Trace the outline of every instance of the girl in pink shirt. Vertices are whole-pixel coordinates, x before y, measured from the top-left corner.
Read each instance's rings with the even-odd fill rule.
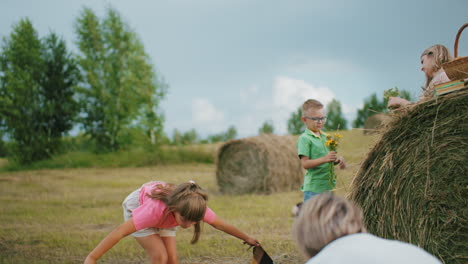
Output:
[[[123,203],[125,222],[118,227],[105,237],[87,257],[84,263],[89,264],[94,263],[124,237],[131,234],[144,249],[148,253],[151,263],[178,263],[176,247],[175,232],[176,227],[188,228],[194,225],[194,234],[191,243],[196,243],[200,235],[200,222],[204,221],[217,229],[225,232],[244,241],[251,246],[258,246],[259,242],[232,225],[219,218],[207,205],[208,195],[193,181],[176,186],[168,183],[155,181],[147,183],[126,197]]]

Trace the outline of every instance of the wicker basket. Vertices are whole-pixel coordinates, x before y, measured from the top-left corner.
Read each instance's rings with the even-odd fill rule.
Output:
[[[459,30],[456,36],[456,38],[454,48],[454,57],[455,59],[449,62],[442,64],[443,68],[450,80],[457,80],[464,79],[468,78],[468,57],[461,57],[457,58],[458,52],[458,44],[460,36],[464,28],[468,27],[468,23],[465,23]]]

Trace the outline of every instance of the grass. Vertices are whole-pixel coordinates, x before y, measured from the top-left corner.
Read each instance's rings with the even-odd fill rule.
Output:
[[[122,150],[115,152],[99,154],[83,151],[75,151],[55,156],[48,160],[39,161],[26,166],[15,163],[9,163],[6,159],[0,160],[0,171],[16,171],[27,170],[50,169],[81,168],[87,168],[91,167],[98,168],[144,167],[149,166],[173,164],[192,163],[214,163],[216,144],[198,144],[200,145],[176,146],[163,146],[159,149],[145,148],[137,148],[126,150]]]
[[[240,195],[232,196],[219,194],[215,178],[215,164],[192,164],[165,165],[122,168],[85,168],[29,170],[0,173],[0,225],[0,263],[80,263],[105,235],[122,222],[122,214],[121,203],[125,196],[145,182],[155,179],[178,183],[194,179],[210,193],[209,205],[219,216],[260,240],[267,251],[277,263],[299,263],[303,261],[291,237],[291,228],[294,220],[290,212],[293,205],[303,198],[300,191],[262,195]],[[241,241],[225,234],[205,224],[201,239],[196,245],[188,244],[192,235],[192,230],[179,229],[177,236],[179,256],[181,263],[250,263],[251,253]],[[375,137],[363,136],[361,131],[342,131],[343,137],[339,153],[348,160],[348,169],[338,172],[338,187],[336,191],[339,195],[346,195],[352,178],[365,154],[374,141]],[[103,257],[99,263],[145,263],[146,259],[145,253],[131,237],[124,239]]]

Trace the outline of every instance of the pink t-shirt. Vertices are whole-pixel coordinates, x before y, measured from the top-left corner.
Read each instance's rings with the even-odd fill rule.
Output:
[[[135,228],[139,230],[150,227],[163,228],[170,228],[178,226],[178,225],[173,214],[168,214],[164,220],[164,217],[167,207],[162,201],[147,196],[147,194],[151,194],[151,191],[159,184],[165,185],[167,183],[161,182],[149,182],[151,183],[144,184],[141,189],[139,198],[140,206],[136,208],[132,211],[132,216]],[[205,223],[211,224],[215,221],[216,215],[211,209],[207,207],[203,220]]]

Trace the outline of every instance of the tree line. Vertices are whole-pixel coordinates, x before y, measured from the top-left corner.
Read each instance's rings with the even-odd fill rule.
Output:
[[[90,8],[84,8],[74,23],[74,30],[78,52],[75,54],[71,52],[62,38],[53,32],[41,38],[28,18],[21,19],[17,24],[13,25],[11,33],[3,39],[0,56],[0,156],[8,153],[9,158],[23,164],[49,158],[64,149],[64,137],[74,128],[79,129],[81,139],[86,141],[86,147],[97,152],[115,151],[138,140],[143,144],[156,147],[163,144],[182,145],[198,143],[212,143],[230,140],[237,137],[236,127],[230,126],[226,131],[201,139],[194,128],[184,133],[175,129],[171,139],[164,135],[163,128],[164,117],[160,108],[160,103],[167,93],[168,86],[161,74],[156,71],[138,36],[123,20],[120,14],[114,8],[108,8],[104,18],[99,18]],[[358,111],[352,127],[362,127],[366,119],[375,113],[387,111],[385,98],[382,102],[374,94],[365,100],[363,108]],[[347,121],[343,116],[340,101],[334,100],[327,105],[327,119],[325,130],[347,129]],[[303,132],[304,126],[300,119],[302,114],[300,106],[287,121],[288,133],[299,134]],[[275,133],[272,120],[267,120],[258,128],[258,133]],[[409,99],[409,93],[403,91],[402,96]]]
[[[160,101],[164,98],[168,86],[154,68],[140,40],[124,21],[116,10],[109,8],[104,18],[99,19],[91,9],[84,8],[74,24],[78,54],[72,54],[66,46],[65,41],[53,32],[41,39],[28,18],[22,19],[12,27],[12,32],[3,40],[0,58],[0,136],[10,142],[8,152],[9,156],[20,163],[25,164],[50,157],[60,149],[61,140],[74,126],[78,126],[93,145],[93,149],[101,151],[113,151],[128,143],[131,133],[137,131],[144,133],[149,143],[155,144],[162,131],[163,117],[159,110]]]

